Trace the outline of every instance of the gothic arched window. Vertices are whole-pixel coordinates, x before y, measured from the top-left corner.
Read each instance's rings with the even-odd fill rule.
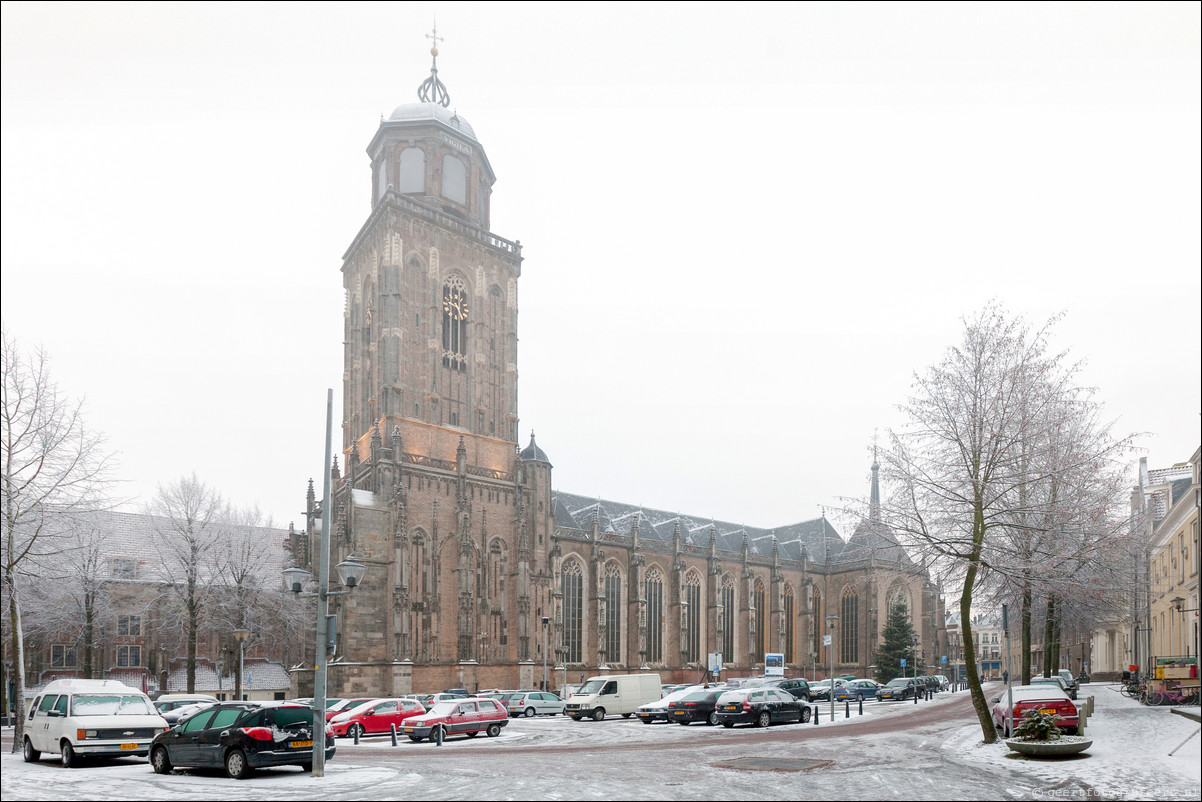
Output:
[[[606,569],[604,583],[606,598],[606,620],[607,624],[606,651],[606,662],[611,663],[622,663],[622,632],[621,599],[622,579],[620,570],[616,564],[610,563]]]
[[[755,606],[755,614],[756,637],[755,641],[756,657],[762,660],[766,650],[766,626],[767,618],[765,613],[766,603],[766,593],[764,584],[761,579],[757,579],[754,586],[753,599]]]
[[[467,286],[459,275],[451,275],[444,281],[442,299],[442,331],[443,365],[458,370],[464,370],[466,366],[469,310]]]
[[[684,662],[696,662],[701,660],[701,623],[703,612],[702,605],[701,582],[700,576],[694,571],[690,571],[686,576],[685,585],[685,600],[687,604],[686,632],[685,643],[686,655],[682,656]]]
[[[646,660],[650,663],[662,662],[663,657],[662,653],[663,621],[663,577],[658,568],[652,568],[647,572],[645,580],[645,597],[647,604],[647,651]]]
[[[425,153],[418,147],[409,147],[402,151],[400,158],[399,181],[398,191],[404,193],[425,193]]]
[[[721,590],[722,618],[723,630],[720,648],[724,662],[736,662],[734,647],[735,638],[734,634],[736,618],[736,598],[734,582],[730,576],[724,578]]]
[[[849,585],[844,588],[841,598],[840,630],[841,640],[841,663],[858,663],[858,595],[855,589]]]
[[[562,571],[563,621],[564,633],[565,663],[583,663],[583,573],[580,565],[575,559],[565,563]]]
[[[786,663],[796,663],[797,659],[794,653],[794,617],[795,611],[793,590],[791,584],[786,584],[784,590],[784,624],[785,628],[784,651]]]
[[[442,160],[442,196],[460,204],[466,205],[467,191],[467,176],[465,164],[457,157],[450,155],[445,155]]]

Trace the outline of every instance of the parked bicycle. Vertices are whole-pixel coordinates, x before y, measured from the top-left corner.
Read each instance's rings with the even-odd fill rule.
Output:
[[[1151,692],[1147,704],[1158,706],[1163,704],[1182,705],[1195,705],[1198,701],[1198,688],[1183,687],[1179,684],[1170,689]]]
[[[1145,694],[1145,681],[1138,679],[1133,679],[1124,685],[1120,690],[1123,695],[1132,698],[1139,699]]]

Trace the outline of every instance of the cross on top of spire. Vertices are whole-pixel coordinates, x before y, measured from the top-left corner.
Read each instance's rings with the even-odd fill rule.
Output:
[[[434,102],[446,108],[450,106],[450,97],[444,84],[439,80],[437,67],[438,45],[445,38],[437,36],[436,21],[432,32],[424,36],[432,41],[430,52],[432,56],[432,66],[430,76],[419,86],[418,93],[419,100],[423,102]]]

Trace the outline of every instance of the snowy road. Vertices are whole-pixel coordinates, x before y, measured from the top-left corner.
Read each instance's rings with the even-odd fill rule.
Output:
[[[648,726],[632,719],[574,722],[562,717],[512,720],[499,738],[452,739],[442,746],[401,740],[395,749],[388,738],[367,739],[358,748],[342,740],[323,780],[291,768],[260,772],[248,781],[232,781],[217,771],[157,776],[140,760],[65,771],[54,756],[30,766],[8,751],[12,730],[5,732],[0,787],[6,799],[286,799],[634,799],[982,799],[1199,799],[1202,768],[1202,735],[1195,737],[1172,758],[1166,754],[1199,727],[1165,708],[1145,708],[1115,692],[1112,686],[1090,685],[1082,691],[1097,698],[1088,733],[1095,741],[1087,756],[1062,762],[1013,759],[1003,744],[983,745],[966,694],[941,694],[930,703],[865,703],[863,718],[843,719],[841,707],[833,724],[776,726],[767,730],[660,724]],[[752,771],[727,768],[717,764],[742,758],[830,761],[807,771]]]

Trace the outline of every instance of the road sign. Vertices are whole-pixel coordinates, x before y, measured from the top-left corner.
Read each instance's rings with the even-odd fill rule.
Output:
[[[832,642],[832,635],[826,633],[823,637],[823,646],[830,646]]]
[[[905,658],[900,659],[900,664],[902,668],[906,668],[907,662]]]

